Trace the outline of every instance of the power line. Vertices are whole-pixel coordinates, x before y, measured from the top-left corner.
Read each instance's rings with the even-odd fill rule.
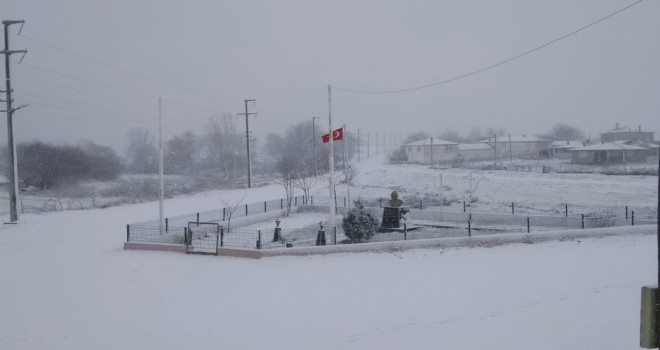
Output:
[[[152,118],[153,115],[146,113],[139,113],[103,106],[60,98],[58,97],[36,93],[29,91],[21,90],[16,94],[31,96],[53,100],[56,102],[64,103],[68,105],[74,105],[86,108],[91,108],[97,110],[103,110],[112,113],[118,113],[124,115],[143,116],[141,117]],[[170,120],[177,123],[188,126],[192,123],[201,127],[205,124],[198,122],[192,121],[189,119],[182,119],[170,116]],[[49,104],[38,102],[32,102],[34,103],[41,104],[45,106],[49,106]],[[62,107],[50,105],[56,108],[62,108]],[[198,118],[201,116],[194,116]]]
[[[193,90],[169,83],[162,80],[150,77],[146,75],[128,70],[115,65],[110,64],[94,58],[77,53],[72,51],[23,34],[17,33],[16,36],[27,39],[42,45],[76,57],[80,58],[99,65],[137,77],[141,79],[182,91],[201,97],[208,98],[215,100],[219,99],[229,103],[234,103],[223,99],[218,96],[207,95]]]
[[[333,85],[333,88],[347,92],[365,94],[386,94],[408,92],[445,84],[469,77],[497,67],[520,58],[551,45],[587,29],[616,15],[644,1],[645,0],[639,0],[626,6],[599,19],[560,37],[552,40],[534,48],[504,60],[477,70],[454,77],[446,80],[419,86],[394,90],[359,90],[340,87]]]
[[[68,112],[77,113],[84,115],[93,115],[117,121],[119,120],[123,120],[130,123],[139,122],[149,125],[157,120],[150,121],[149,119],[140,118],[129,118],[121,116],[110,114],[100,113],[96,111],[91,112],[68,107],[64,107],[60,106],[36,101],[29,100],[25,102],[27,102],[32,106],[40,106],[46,108],[53,109],[57,109]],[[180,128],[190,127],[192,123],[202,128],[202,124],[179,121],[179,120],[174,121],[170,120],[169,123],[173,123],[178,124]],[[153,118],[149,115],[144,114],[141,116],[145,116],[148,118]],[[125,113],[121,113],[126,116],[130,116],[132,114]],[[136,116],[135,114],[132,115]]]
[[[52,74],[61,76],[76,80],[101,87],[125,93],[134,95],[151,100],[157,100],[158,97],[127,90],[82,78],[76,77],[71,75],[32,65],[24,64],[20,65],[23,66],[47,72]],[[56,86],[98,96],[103,96],[88,91],[44,80],[22,74],[16,73],[16,75],[22,76],[39,82],[51,84]],[[167,99],[162,99],[170,104],[178,105],[212,114],[217,112],[212,110],[189,104]],[[126,102],[128,101],[124,100],[122,101]],[[133,101],[128,103],[134,103]],[[104,96],[106,98],[110,97]]]
[[[48,111],[48,112],[32,109],[25,109],[26,114],[30,114],[48,116],[66,119],[69,119],[81,121],[89,123],[110,125],[119,127],[124,128],[128,126],[134,127],[136,126],[147,127],[151,127],[155,126],[150,123],[145,122],[135,123],[135,121],[131,124],[100,119],[93,119],[76,116],[55,113]],[[181,131],[180,129],[175,129],[165,128],[170,132],[175,134]]]

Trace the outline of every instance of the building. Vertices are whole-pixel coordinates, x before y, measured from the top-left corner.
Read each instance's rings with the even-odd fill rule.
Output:
[[[629,127],[625,126],[619,126],[619,123],[616,123],[616,127],[612,130],[601,133],[600,139],[602,143],[607,143],[615,141],[625,140],[630,141],[636,141],[652,143],[654,139],[654,132],[642,131],[641,125],[635,130]]]
[[[571,163],[584,164],[610,164],[617,163],[640,162],[646,162],[650,149],[633,145],[628,145],[622,142],[609,142],[607,143],[597,144],[571,149],[569,151],[571,155]]]
[[[524,135],[523,136],[505,137],[499,136],[490,138],[486,140],[480,141],[480,143],[484,143],[489,145],[497,150],[497,159],[518,158],[537,158],[543,156],[548,155],[548,148],[550,141],[545,140],[535,137],[531,137]]]
[[[457,158],[458,150],[458,144],[452,142],[446,141],[431,137],[411,143],[405,145],[406,156],[409,163],[429,164],[453,160]]]
[[[568,150],[586,146],[583,141],[554,141],[549,144],[549,152],[552,157],[559,157],[566,156],[570,157]]]
[[[473,160],[483,160],[494,159],[494,147],[493,147],[486,143],[474,143],[470,144],[458,144],[458,160],[472,161]]]

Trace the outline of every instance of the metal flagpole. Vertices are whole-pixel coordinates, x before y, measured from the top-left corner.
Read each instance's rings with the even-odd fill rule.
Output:
[[[334,179],[334,159],[333,140],[334,138],[332,126],[332,114],[331,110],[332,105],[331,94],[331,86],[329,83],[328,88],[328,96],[329,112],[328,116],[329,126],[329,141],[330,145],[329,162],[329,178],[330,176],[329,184],[329,188],[331,201],[329,206],[330,208],[330,226],[334,231],[335,227],[335,202]]]
[[[159,96],[158,104],[159,124],[159,184],[160,188],[159,199],[159,224],[160,234],[164,233],[163,227],[164,223],[163,218],[163,201],[164,191],[163,168],[163,155],[162,132],[162,100]]]
[[[344,161],[345,177],[347,189],[347,206],[350,210],[351,197],[350,196],[350,183],[348,173],[349,170],[348,165],[348,148],[347,146],[348,140],[346,132],[346,126],[347,125],[343,124],[342,129],[343,134],[344,152]]]

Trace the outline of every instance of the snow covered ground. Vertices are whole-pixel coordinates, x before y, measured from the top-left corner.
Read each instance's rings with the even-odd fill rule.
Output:
[[[274,257],[257,260],[122,250],[126,224],[156,218],[158,204],[153,202],[93,210],[62,211],[39,215],[22,215],[20,224],[0,226],[0,349],[307,349],[477,349],[638,349],[640,286],[655,283],[657,260],[654,234],[474,248],[422,249],[400,252],[347,254],[301,257]],[[654,206],[657,178],[586,175],[521,174],[515,180],[495,171],[480,189],[480,202],[504,197],[543,203],[552,200],[596,204],[636,201],[647,206]],[[363,164],[354,193],[385,197],[393,186],[404,186],[404,193],[431,191],[433,170],[423,167],[384,166],[374,161],[373,165]],[[282,189],[274,184],[246,190],[216,191],[168,200],[165,204],[167,215],[185,214],[220,207],[219,197],[254,202],[281,197]],[[458,196],[466,171],[448,170],[447,180]],[[315,224],[316,218],[307,214],[292,221],[299,225]]]

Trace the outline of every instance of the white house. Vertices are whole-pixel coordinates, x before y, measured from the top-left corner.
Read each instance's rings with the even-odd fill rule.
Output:
[[[494,147],[493,147],[486,143],[473,143],[469,144],[458,144],[458,159],[467,161],[474,160],[485,160],[494,158]]]
[[[536,158],[547,152],[550,141],[545,140],[535,137],[524,136],[502,136],[492,137],[486,140],[480,141],[480,143],[488,144],[497,150],[497,159],[503,159],[516,157],[521,158]]]
[[[628,145],[622,142],[608,142],[610,143],[595,144],[569,150],[571,154],[571,163],[586,164],[615,163],[638,162],[645,162],[650,152],[648,148],[632,145]]]
[[[552,141],[549,146],[549,150],[552,157],[561,157],[561,155],[566,155],[570,156],[568,150],[586,146],[583,141]]]
[[[452,160],[456,159],[458,154],[458,144],[453,142],[446,141],[432,137],[410,143],[405,145],[407,160],[410,163],[429,164]]]

